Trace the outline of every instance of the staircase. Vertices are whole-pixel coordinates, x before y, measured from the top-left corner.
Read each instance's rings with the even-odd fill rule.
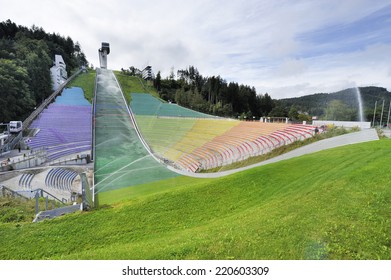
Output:
[[[67,214],[72,213],[79,211],[81,211],[81,204],[74,204],[76,205],[67,206],[50,210],[40,211],[36,216],[33,221],[33,222],[37,222],[41,221],[45,219],[49,219],[53,218]]]

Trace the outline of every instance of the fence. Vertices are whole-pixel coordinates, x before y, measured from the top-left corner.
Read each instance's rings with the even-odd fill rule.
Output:
[[[7,197],[20,198],[28,200],[29,198],[26,197],[22,195],[17,192],[13,191],[13,190],[2,185],[0,185],[0,196],[3,197]]]
[[[42,189],[37,189],[30,191],[36,201],[36,206],[35,211],[37,215],[40,210],[39,209],[39,198],[42,197],[45,199],[45,210],[48,210],[49,206],[49,198],[50,200],[52,205],[52,209],[64,206],[66,201],[65,199],[61,200],[48,192]]]
[[[371,122],[364,122],[346,121],[335,121],[319,120],[315,121],[315,119],[313,122],[313,126],[332,125],[339,127],[344,127],[349,128],[358,127],[361,129],[370,129],[371,125]]]
[[[65,201],[59,199],[48,192],[42,189],[38,189],[26,191],[15,191],[2,185],[0,187],[0,196],[3,197],[9,197],[27,200],[34,199],[35,199],[35,213],[38,214],[40,210],[40,203],[39,198],[42,198],[41,197],[45,199],[45,206],[45,210],[49,210],[49,200],[51,205],[51,209],[61,207],[65,205]]]

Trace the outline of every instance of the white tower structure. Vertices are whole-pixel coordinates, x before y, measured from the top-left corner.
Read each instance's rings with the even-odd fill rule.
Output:
[[[99,52],[100,68],[108,69],[107,68],[107,56],[110,52],[110,48],[109,43],[105,42],[102,42],[102,45],[100,49],[98,50]]]
[[[66,66],[64,61],[61,55],[56,54],[53,67],[50,68],[51,76],[52,80],[53,90],[57,90],[61,84],[65,82],[67,79],[67,75]]]

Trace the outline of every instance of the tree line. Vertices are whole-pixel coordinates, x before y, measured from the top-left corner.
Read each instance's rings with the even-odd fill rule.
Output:
[[[272,98],[268,93],[258,95],[255,88],[233,82],[227,83],[221,76],[203,77],[194,66],[190,66],[186,69],[177,71],[176,80],[172,69],[170,76],[162,80],[159,72],[154,83],[162,99],[174,101],[181,105],[203,112],[221,116],[237,117],[249,119],[264,117],[286,117],[295,122],[311,122],[313,117],[320,119],[347,121],[359,121],[357,92],[357,88],[349,88],[333,93],[318,93],[301,97],[277,100]],[[374,114],[374,106],[376,99],[380,103],[383,99],[388,107],[391,97],[390,92],[381,87],[370,86],[359,88],[362,98],[365,120],[371,121]],[[375,119],[380,122],[381,110],[379,104],[375,113]]]
[[[24,120],[32,111],[32,110],[52,93],[52,84],[50,74],[50,69],[53,64],[54,54],[61,54],[67,67],[68,76],[76,68],[88,64],[85,54],[82,51],[79,43],[74,43],[70,37],[64,37],[58,34],[52,33],[47,33],[41,28],[34,25],[30,28],[15,24],[10,20],[0,22],[0,122],[8,122],[12,120]]]
[[[199,73],[198,69],[192,65],[185,69],[178,70],[176,79],[172,68],[171,73],[168,77],[163,79],[159,71],[156,76],[154,84],[161,98],[167,101],[175,102],[182,106],[184,106],[202,112],[219,116],[231,117],[245,119],[258,119],[263,116],[268,116],[276,104],[268,93],[262,94],[257,94],[256,89],[250,86],[236,83],[237,82],[228,82],[220,76],[205,77]]]
[[[326,120],[353,121],[358,121],[358,105],[356,88],[345,89],[334,93],[317,93],[305,96],[275,100],[268,93],[258,94],[254,87],[233,82],[228,82],[220,76],[203,77],[196,67],[190,65],[187,69],[179,69],[175,75],[173,67],[168,77],[162,78],[159,70],[153,82],[161,98],[167,101],[175,102],[182,106],[202,112],[219,116],[230,117],[250,120],[262,117],[287,117],[294,122],[311,122],[313,117]],[[380,87],[359,87],[364,105],[364,113],[366,121],[371,121],[374,114],[374,102],[385,100],[386,106],[390,102],[391,96],[387,89]],[[123,74],[132,75],[139,75],[140,70],[132,66],[127,69],[121,69]],[[376,109],[375,118],[379,123],[381,109],[379,104]]]

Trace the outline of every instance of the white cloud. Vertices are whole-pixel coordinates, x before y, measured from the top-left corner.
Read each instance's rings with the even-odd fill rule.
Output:
[[[125,68],[130,66],[143,67],[148,63],[152,65],[155,71],[161,70],[163,76],[168,75],[171,67],[178,69],[193,65],[197,67],[203,75],[219,75],[228,80],[255,86],[260,93],[268,92],[275,98],[308,94],[318,92],[337,91],[353,83],[360,85],[374,84],[390,88],[390,41],[371,45],[358,51],[341,53],[331,53],[313,43],[304,42],[299,38],[303,34],[309,34],[336,24],[350,24],[389,4],[389,1],[354,0],[304,1],[262,1],[256,0],[212,1],[154,0],[146,1],[126,0],[98,1],[90,0],[76,1],[44,0],[39,2],[26,0],[0,0],[0,20],[10,19],[18,24],[29,26],[33,24],[41,26],[48,32],[55,32],[79,41],[89,61],[98,66],[98,49],[102,41],[110,42],[111,52],[108,58],[109,67],[115,69]],[[320,50],[317,55],[305,55],[314,50]],[[386,32],[384,39],[388,38]]]
[[[296,77],[301,75],[305,72],[307,68],[306,63],[302,60],[292,59],[288,59],[284,61],[283,61],[276,73],[278,75],[282,77],[294,76]]]

